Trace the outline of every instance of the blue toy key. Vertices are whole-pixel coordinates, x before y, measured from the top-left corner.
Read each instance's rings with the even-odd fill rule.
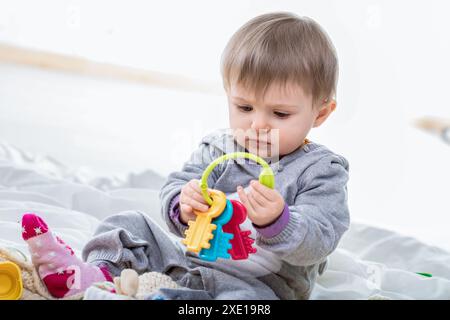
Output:
[[[207,249],[202,249],[200,252],[199,257],[204,260],[211,261],[215,261],[219,258],[230,259],[230,255],[227,250],[231,249],[230,241],[234,235],[232,234],[223,232],[223,225],[227,224],[231,220],[233,213],[233,207],[229,199],[227,199],[225,208],[221,215],[216,218],[211,222],[218,227],[213,231],[213,237],[210,241],[211,246]]]

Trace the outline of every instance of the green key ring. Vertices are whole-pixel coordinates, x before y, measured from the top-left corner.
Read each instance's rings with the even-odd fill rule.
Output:
[[[201,191],[204,198],[206,202],[210,205],[212,205],[213,201],[210,197],[207,190],[208,190],[207,180],[210,174],[217,165],[224,161],[232,159],[243,158],[247,158],[261,165],[263,169],[259,176],[259,182],[269,188],[273,189],[275,184],[274,174],[271,168],[265,160],[260,157],[250,153],[244,152],[236,152],[232,153],[226,154],[214,160],[205,170],[202,176],[200,184]]]

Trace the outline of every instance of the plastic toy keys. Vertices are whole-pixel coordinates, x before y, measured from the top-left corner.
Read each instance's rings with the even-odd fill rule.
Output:
[[[274,174],[271,168],[265,160],[253,154],[242,152],[236,152],[221,156],[210,163],[203,173],[200,183],[200,187],[202,195],[206,202],[210,207],[208,211],[204,213],[195,211],[197,216],[195,221],[190,221],[188,230],[185,231],[186,237],[182,242],[187,246],[187,250],[196,253],[200,253],[202,249],[211,249],[210,240],[217,236],[217,244],[220,243],[219,247],[213,249],[211,252],[217,252],[217,257],[215,253],[202,252],[202,256],[200,258],[213,260],[223,256],[228,257],[222,251],[226,246],[225,244],[226,240],[222,240],[222,233],[230,233],[234,237],[226,236],[224,238],[229,238],[232,247],[228,250],[234,260],[244,259],[248,258],[248,253],[255,253],[256,249],[252,247],[254,240],[249,237],[252,231],[242,231],[238,225],[242,223],[246,220],[247,214],[245,207],[237,201],[230,200],[233,208],[231,220],[224,224],[219,231],[214,234],[212,232],[218,228],[213,219],[221,215],[226,206],[227,199],[223,192],[216,190],[212,190],[209,195],[207,181],[210,174],[217,165],[222,162],[227,160],[241,158],[248,158],[260,164],[263,168],[259,176],[259,182],[268,187],[273,189],[275,184]],[[215,221],[222,225],[223,221],[220,219]]]
[[[230,241],[232,246],[229,252],[233,260],[240,260],[247,259],[250,254],[256,253],[257,250],[253,247],[254,240],[249,237],[251,233],[251,230],[243,231],[240,229],[240,225],[246,220],[247,216],[247,212],[245,206],[241,202],[234,200],[229,200],[233,207],[233,215],[231,220],[227,224],[223,226],[223,231],[229,233],[233,234],[233,239]]]
[[[202,249],[200,252],[199,257],[204,260],[211,261],[215,261],[219,258],[230,259],[230,255],[227,251],[232,248],[230,241],[233,237],[233,234],[229,233],[225,233],[223,230],[223,225],[227,224],[231,219],[233,215],[233,206],[230,200],[226,200],[226,205],[225,209],[221,215],[212,221],[217,227],[213,232],[213,237],[210,243],[211,245],[209,249]]]
[[[15,263],[8,261],[4,262],[0,262],[0,300],[18,300],[22,295],[23,288],[21,272],[19,267]]]
[[[220,215],[224,210],[226,206],[226,195],[222,192],[218,190],[211,190],[212,204],[206,213],[194,210],[196,217],[195,221],[188,221],[189,228],[185,231],[186,237],[182,242],[187,246],[187,250],[192,252],[199,253],[201,249],[205,248],[207,249],[211,247],[209,242],[213,237],[212,231],[218,227],[214,224],[212,224],[212,220]]]

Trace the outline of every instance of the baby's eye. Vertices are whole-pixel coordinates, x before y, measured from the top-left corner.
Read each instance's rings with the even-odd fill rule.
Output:
[[[253,110],[253,107],[246,105],[239,105],[237,106],[241,111],[245,112],[249,112]]]
[[[287,113],[275,111],[274,113],[277,117],[282,118],[286,118],[290,115]]]

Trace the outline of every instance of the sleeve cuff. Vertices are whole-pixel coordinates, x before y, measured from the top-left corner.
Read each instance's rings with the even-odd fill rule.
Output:
[[[253,225],[257,232],[263,236],[265,238],[272,238],[278,235],[285,229],[289,222],[290,215],[290,211],[288,206],[286,203],[285,206],[281,214],[274,222],[267,226],[261,227],[259,227],[255,225]]]
[[[176,224],[180,224],[185,227],[189,226],[180,220],[180,213],[179,202],[180,194],[176,195],[171,201],[169,209],[170,210],[169,213],[171,220]]]

